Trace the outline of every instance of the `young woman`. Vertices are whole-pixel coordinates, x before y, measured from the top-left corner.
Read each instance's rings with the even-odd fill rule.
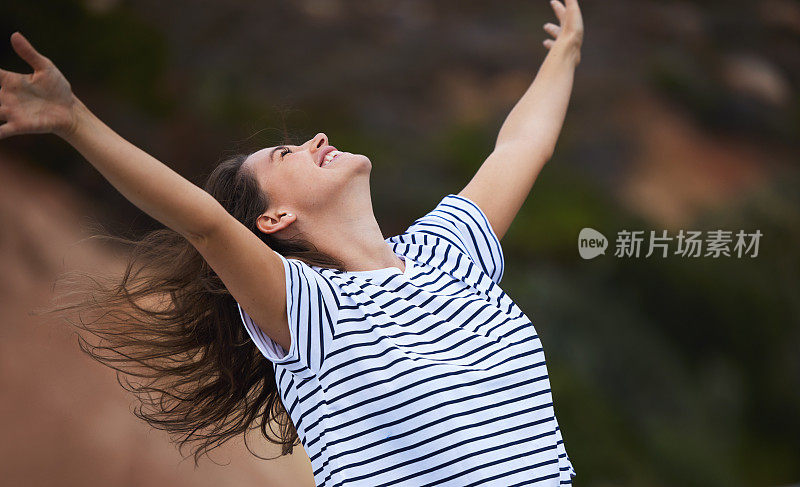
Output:
[[[566,111],[584,32],[577,0],[551,1],[560,25],[546,23],[548,53],[534,81],[503,123],[494,150],[462,192],[448,195],[400,235],[385,239],[373,214],[369,182],[371,163],[368,156],[336,150],[322,132],[301,145],[271,147],[228,159],[215,168],[202,190],[116,134],[81,104],[58,69],[18,32],[10,37],[14,49],[35,71],[29,75],[0,70],[0,138],[29,133],[55,133],[72,145],[130,201],[166,226],[135,242],[123,281],[107,285],[98,280],[90,298],[75,307],[99,312],[97,319],[78,325],[100,338],[99,344],[82,340],[82,348],[99,360],[125,373],[123,383],[142,400],[136,413],[156,427],[172,432],[181,444],[193,444],[195,457],[255,427],[289,453],[299,438],[310,458],[316,485],[396,486],[545,485],[570,484],[574,474],[555,415],[543,350],[531,321],[499,287],[505,268],[500,242],[546,161],[551,157]]]

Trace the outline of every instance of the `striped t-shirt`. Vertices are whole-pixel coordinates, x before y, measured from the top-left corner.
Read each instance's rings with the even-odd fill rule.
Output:
[[[531,321],[499,286],[505,268],[502,248],[484,213],[469,199],[450,193],[427,215],[415,221],[404,233],[385,240],[405,263],[405,271],[392,267],[376,270],[347,272],[313,266],[283,256],[291,346],[288,352],[265,335],[240,306],[239,311],[246,329],[263,355],[273,363],[280,395],[310,459],[317,486],[405,486],[566,485],[575,475],[556,419],[542,344]]]

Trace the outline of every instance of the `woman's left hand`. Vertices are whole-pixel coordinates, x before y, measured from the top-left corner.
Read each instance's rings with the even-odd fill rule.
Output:
[[[546,39],[542,42],[548,50],[557,43],[566,43],[577,51],[577,58],[576,63],[580,61],[580,50],[582,43],[584,30],[581,12],[577,0],[565,0],[566,5],[558,0],[551,0],[550,3],[559,21],[560,26],[549,22],[544,25],[544,30],[555,39]]]
[[[27,39],[16,31],[11,37],[11,44],[16,53],[33,68],[34,72],[30,74],[17,73],[0,69],[0,139],[21,134],[52,133],[63,136],[74,130],[76,119],[74,112],[75,100],[70,84],[56,66],[46,57],[37,52]]]

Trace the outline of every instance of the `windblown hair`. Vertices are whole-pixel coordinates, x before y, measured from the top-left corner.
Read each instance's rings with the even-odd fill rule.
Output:
[[[281,445],[281,455],[289,454],[299,442],[298,435],[280,399],[272,365],[259,351],[246,333],[234,299],[221,280],[186,238],[170,228],[153,230],[137,240],[102,234],[93,237],[130,247],[126,268],[121,277],[111,278],[79,273],[80,281],[90,285],[77,293],[73,273],[70,294],[80,296],[79,301],[59,306],[57,311],[77,312],[78,319],[67,318],[79,331],[79,347],[94,359],[116,370],[118,382],[139,399],[133,412],[154,427],[169,432],[181,451],[189,446],[196,465],[200,457],[241,434],[249,451],[258,456],[247,443],[247,432],[257,429],[270,442]],[[316,250],[309,242],[298,238],[288,240],[261,233],[256,226],[256,219],[267,209],[269,201],[251,172],[242,167],[247,155],[240,154],[222,161],[210,174],[204,187],[230,214],[254,233],[272,249],[286,257],[293,257],[311,265],[343,269],[341,262]]]

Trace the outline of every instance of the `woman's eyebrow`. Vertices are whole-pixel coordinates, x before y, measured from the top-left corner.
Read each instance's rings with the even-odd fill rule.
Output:
[[[278,150],[282,148],[282,146],[277,146],[271,150],[269,154],[269,161],[271,162],[275,162],[273,161],[274,155],[274,153]]]

